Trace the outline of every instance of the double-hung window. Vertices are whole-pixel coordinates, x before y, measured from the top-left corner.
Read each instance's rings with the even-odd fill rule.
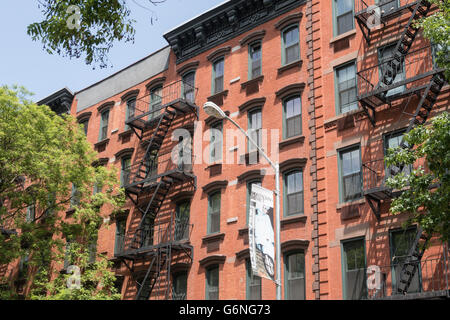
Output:
[[[131,156],[125,156],[127,157],[123,157],[121,163],[121,174],[120,179],[121,187],[122,187],[126,185],[130,182],[130,178],[131,162]]]
[[[210,234],[220,232],[220,216],[221,196],[221,192],[219,191],[212,194],[208,197],[208,228],[207,233]]]
[[[195,97],[195,73],[196,72],[192,71],[183,76],[183,95],[185,100],[189,102],[194,103]]]
[[[115,242],[115,246],[114,251],[115,255],[117,255],[123,252],[124,248],[125,240],[126,224],[126,220],[124,219],[118,219],[120,220],[116,220],[116,225]]]
[[[301,100],[300,96],[295,96],[284,100],[284,108],[283,112],[285,119],[284,130],[283,134],[285,139],[301,135],[302,131],[301,114]]]
[[[211,267],[206,270],[206,300],[218,300],[219,298],[219,267],[220,266],[216,265]]]
[[[186,300],[187,292],[187,282],[188,276],[187,272],[179,272],[173,276],[172,298],[174,300]]]
[[[210,162],[213,163],[218,162],[222,160],[223,139],[222,126],[222,122],[219,122],[211,127],[210,149]]]
[[[189,239],[189,232],[190,210],[190,202],[188,201],[184,201],[182,202],[177,204],[176,208],[176,212],[175,231],[174,240],[177,241]]]
[[[299,33],[299,29],[298,25],[294,25],[296,26],[291,26],[286,28],[282,33],[282,64],[287,65],[300,59],[300,50]]]
[[[76,184],[72,183],[72,188],[71,192],[70,205],[72,208],[79,205],[80,201],[80,192],[79,192],[77,187]]]
[[[151,90],[150,95],[150,104],[149,109],[150,113],[149,116],[149,120],[150,120],[156,117],[160,114],[161,110],[162,98],[162,87],[160,86]]]
[[[246,213],[246,217],[247,225],[248,225],[250,209],[250,203],[252,187],[254,185],[260,186],[262,185],[260,180],[252,180],[247,183],[247,190]]]
[[[136,98],[132,98],[127,101],[126,117],[126,121],[133,118],[135,115],[136,102]],[[127,125],[125,125],[125,130],[128,130],[129,128],[129,126]]]
[[[213,63],[213,94],[221,93],[224,89],[224,58],[222,58]]]
[[[80,125],[81,127],[82,125],[85,135],[87,136],[88,129],[89,119],[85,119],[87,120],[84,120],[79,123]]]
[[[305,258],[303,252],[295,252],[284,255],[285,273],[285,300],[305,300]]]
[[[388,150],[390,149],[394,149],[398,147],[400,147],[403,137],[405,131],[401,130],[403,131],[399,131],[387,134],[384,138],[384,152],[386,157],[388,154]],[[409,175],[411,173],[412,169],[412,165],[407,165],[403,167],[403,171],[402,171],[405,175]],[[391,170],[395,168],[391,167],[393,166],[389,167],[386,166],[385,171],[385,179],[386,179],[392,176]]]
[[[403,81],[406,77],[405,70],[405,62],[403,58],[402,58],[400,63],[392,63],[394,55],[394,50],[397,44],[395,43],[382,47],[378,49],[379,74],[380,80],[380,85],[383,86],[394,85],[399,82]],[[405,85],[400,85],[386,92],[386,96],[390,96],[395,95],[401,93],[406,89]],[[395,72],[395,77],[393,77],[393,74],[387,71],[391,69],[392,67]]]
[[[249,132],[250,136],[255,143],[260,147],[262,146],[262,113],[261,109],[255,109],[257,110],[250,111],[248,115],[249,122],[248,127],[249,125]],[[251,152],[257,150],[256,146],[253,145],[255,144],[249,143],[248,148],[249,152]]]
[[[339,151],[339,160],[340,164],[339,168],[340,176],[340,201],[345,202],[357,199],[362,196],[362,180],[361,169],[360,150],[359,146]]]
[[[250,259],[246,259],[246,299],[249,300],[261,300],[261,277],[257,276],[253,274]]]
[[[343,277],[344,299],[349,300],[359,300],[366,297],[366,264],[364,239],[357,239],[355,240],[346,241],[342,243],[343,265]]]
[[[285,174],[285,199],[284,197],[285,205],[285,216],[290,216],[304,213],[304,204],[303,181],[303,175],[302,171],[292,171]]]
[[[340,114],[354,110],[358,108],[358,105],[356,97],[357,96],[356,73],[356,66],[354,62],[350,63],[335,69],[336,81],[336,89],[338,97],[337,101],[338,105],[338,114]]]
[[[104,111],[101,114],[101,119],[100,128],[99,141],[103,141],[103,140],[107,139],[108,135],[108,131],[109,115],[109,109]]]
[[[261,44],[262,43],[259,42],[252,44],[249,47],[249,74],[248,78],[249,80],[254,79],[258,77],[262,74],[262,55]]]
[[[339,35],[354,29],[354,15],[353,11],[354,7],[354,0],[334,0],[335,33],[335,37]]]

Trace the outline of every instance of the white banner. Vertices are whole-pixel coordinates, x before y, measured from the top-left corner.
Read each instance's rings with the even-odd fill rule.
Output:
[[[275,251],[274,244],[274,217],[273,210],[274,204],[272,191],[253,184],[250,197],[249,220],[249,244],[251,265],[253,274],[267,279],[274,280],[275,271],[274,264]]]

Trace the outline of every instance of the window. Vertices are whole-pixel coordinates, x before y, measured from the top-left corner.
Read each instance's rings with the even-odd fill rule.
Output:
[[[366,274],[365,270],[366,266],[365,248],[364,239],[358,239],[347,241],[342,243],[343,263],[343,279],[344,299],[349,300],[359,300],[366,297]]]
[[[123,252],[124,248],[125,239],[126,225],[126,221],[125,219],[121,219],[116,221],[115,245],[114,254],[117,255]]]
[[[195,72],[190,72],[183,76],[183,92],[184,98],[186,101],[194,103],[195,97]]]
[[[211,127],[210,150],[210,162],[213,163],[220,162],[222,159],[223,139],[222,126],[222,122],[219,122]]]
[[[150,102],[149,111],[151,112],[149,115],[149,120],[150,120],[160,115],[161,110],[162,98],[162,87],[160,86],[151,90],[150,95]]]
[[[248,226],[250,207],[250,199],[251,195],[252,185],[256,185],[260,186],[262,185],[260,180],[254,180],[247,183],[247,191],[246,210],[246,218],[247,224]]]
[[[136,98],[132,98],[127,101],[126,119],[126,121],[133,118],[135,116],[136,102]],[[125,130],[128,130],[129,128],[129,126],[127,125],[125,125]]]
[[[146,178],[155,176],[156,174],[157,176],[158,168],[158,149],[157,151],[156,149],[151,151],[149,156],[146,159]]]
[[[154,224],[155,218],[150,216],[151,215],[146,215],[142,228],[140,231],[141,235],[140,238],[141,244],[140,242],[140,247],[144,248],[152,246],[156,244],[154,237],[155,236],[154,232],[155,222]],[[157,234],[157,236],[161,236],[159,235]]]
[[[109,114],[109,110],[106,110],[101,113],[101,119],[100,130],[99,141],[101,141],[107,139],[108,135],[108,130]]]
[[[392,264],[391,268],[392,276],[393,295],[397,293],[397,287],[400,279],[402,267],[408,255],[410,250],[414,244],[416,236],[417,230],[415,227],[404,230],[403,229],[392,231],[390,233],[390,251]],[[417,265],[418,269],[415,273],[411,281],[411,283],[408,289],[408,293],[415,293],[421,291],[421,268],[420,261]]]
[[[250,259],[246,259],[246,299],[249,300],[261,300],[261,277],[255,275],[254,276],[252,271]]]
[[[186,300],[187,292],[187,281],[188,277],[187,272],[181,272],[173,276],[173,280],[172,297],[173,300]]]
[[[212,89],[213,94],[219,93],[223,91],[224,89],[224,58],[222,58],[218,60],[213,64],[213,91]]]
[[[219,300],[219,266],[215,266],[208,268],[206,271],[206,300]]]
[[[120,182],[121,187],[122,187],[130,183],[130,179],[131,163],[131,156],[126,156],[128,157],[123,157],[121,163],[121,171]]]
[[[386,75],[383,79],[383,76],[390,65],[389,61],[393,59],[394,50],[397,44],[395,43],[382,47],[378,49],[379,74],[380,80],[380,85],[383,86],[392,85],[401,81],[405,80],[405,70],[404,59],[402,59],[401,63],[397,65],[396,70],[396,74],[393,79],[392,76]],[[387,91],[386,96],[390,96],[401,93],[405,90],[405,84]],[[394,66],[394,64],[391,65]]]
[[[72,263],[73,262],[72,257],[72,239],[68,238],[66,241],[65,251],[64,264],[64,270],[68,270],[67,269]]]
[[[85,135],[87,136],[88,129],[89,119],[85,119],[87,120],[84,120],[79,123],[80,125],[81,127],[82,125]]]
[[[253,141],[260,147],[261,147],[262,143],[262,113],[260,109],[256,109],[258,110],[250,111],[248,115],[249,122],[248,127],[249,125],[249,134]],[[249,143],[248,148],[249,152],[251,152],[257,150],[256,146],[255,146],[251,143]]]
[[[220,191],[209,196],[208,211],[208,228],[207,232],[208,234],[215,233],[220,231],[220,209],[221,195]]]
[[[305,300],[305,258],[303,252],[294,252],[284,256],[285,272],[285,300]]]
[[[401,130],[403,131],[398,131],[393,133],[387,134],[384,138],[384,153],[386,157],[388,153],[388,150],[392,148],[393,149],[399,147],[402,141],[405,130]],[[409,175],[411,173],[412,169],[412,165],[408,165],[403,167],[403,171],[402,171],[405,175]],[[394,167],[386,167],[385,170],[385,179],[386,179],[392,176],[391,171]]]
[[[299,31],[299,26],[291,26],[286,29],[282,34],[282,65],[286,65],[299,60],[300,58],[300,54]]]
[[[339,152],[339,158],[340,166],[339,164],[340,182],[340,201],[345,202],[353,200],[362,197],[362,182],[361,169],[360,150],[358,146]]]
[[[262,74],[262,56],[261,43],[259,42],[249,46],[249,73],[248,78],[249,80],[254,79],[258,77]]]
[[[354,62],[341,67],[335,68],[335,74],[337,97],[337,113],[340,114],[353,110],[358,109],[358,105],[356,97],[357,96],[356,73],[356,66]]]
[[[301,135],[302,131],[301,114],[301,99],[298,95],[297,97],[292,97],[285,100],[283,108],[284,122],[285,123],[283,133],[285,139],[300,135]]]
[[[26,222],[30,223],[34,221],[35,217],[35,205],[31,205],[27,207],[26,212]]]
[[[303,176],[302,171],[294,171],[284,175],[285,183],[285,195],[284,199],[285,205],[285,216],[291,216],[297,214],[303,214],[304,210],[303,203],[304,205],[303,184]]]
[[[96,236],[92,236],[92,237],[89,241],[88,246],[88,250],[89,258],[88,262],[91,263],[91,264],[96,262],[97,252],[97,244],[98,234],[94,235]]]
[[[354,23],[353,25],[354,16],[353,12],[354,0],[334,0],[334,12],[335,20],[334,24],[335,36],[339,35],[354,29]]]
[[[176,212],[175,231],[174,240],[177,241],[189,239],[189,232],[190,210],[190,202],[188,201],[183,201],[185,202],[178,203],[176,207]]]
[[[80,202],[80,193],[77,188],[77,187],[73,182],[72,185],[72,189],[71,193],[70,204],[71,208],[78,206]]]

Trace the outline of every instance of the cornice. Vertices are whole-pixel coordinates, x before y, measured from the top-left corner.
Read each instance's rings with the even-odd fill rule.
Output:
[[[115,102],[113,101],[109,101],[105,103],[104,103],[97,108],[98,113],[101,113],[107,110],[108,109],[112,108],[115,104]]]
[[[140,90],[138,89],[134,89],[136,90],[132,90],[127,92],[123,95],[121,96],[121,100],[124,101],[138,96]]]
[[[287,97],[292,94],[297,94],[295,93],[301,94],[303,91],[305,87],[305,83],[303,82],[301,83],[296,83],[288,85],[280,89],[276,92],[275,93],[278,98],[283,99]]]
[[[261,97],[259,98],[255,98],[248,101],[237,108],[239,108],[239,112],[242,113],[247,111],[254,107],[263,107],[266,101],[266,99],[265,97]]]
[[[262,29],[254,32],[246,36],[242,39],[240,41],[240,45],[243,46],[244,46],[251,43],[255,41],[259,41],[263,39],[266,34],[266,31]]]
[[[290,25],[297,22],[298,23],[301,19],[303,15],[303,13],[302,12],[298,12],[287,16],[282,19],[276,23],[274,25],[277,30],[281,30]]]
[[[285,172],[292,169],[303,168],[304,168],[307,162],[307,159],[305,158],[292,158],[294,159],[289,159],[280,163],[279,166],[280,173],[281,172]]]
[[[216,50],[207,56],[207,59],[211,62],[230,53],[231,51],[231,47],[229,46],[221,48],[220,48]]]
[[[146,88],[149,90],[153,88],[154,86],[159,85],[164,85],[162,84],[166,81],[166,77],[159,77],[150,81],[150,82],[146,84]]]
[[[186,64],[185,64],[179,68],[177,68],[177,74],[181,76],[186,73],[192,71],[196,70],[197,69],[199,65],[199,61],[192,61],[194,62],[190,62]]]

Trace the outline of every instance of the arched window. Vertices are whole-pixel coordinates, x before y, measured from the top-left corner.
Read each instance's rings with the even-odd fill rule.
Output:
[[[285,300],[305,300],[305,259],[304,252],[300,251],[293,251],[295,252],[290,252],[284,255],[285,275]]]
[[[301,100],[300,96],[294,96],[288,98],[284,100],[283,105],[283,114],[284,126],[283,135],[285,139],[301,135],[302,131],[301,106]]]
[[[212,94],[216,94],[222,92],[224,89],[224,58],[222,57],[214,62],[213,65],[213,83]]]
[[[262,51],[261,42],[258,41],[250,45],[249,46],[249,63],[248,78],[249,80],[254,79],[258,77],[262,74]]]
[[[284,174],[284,216],[290,216],[304,213],[304,203],[303,180],[303,172],[300,170],[294,170],[288,172]]]
[[[286,28],[282,33],[282,65],[286,65],[299,60],[300,58],[300,50],[299,33],[299,29],[298,25],[294,25]]]

